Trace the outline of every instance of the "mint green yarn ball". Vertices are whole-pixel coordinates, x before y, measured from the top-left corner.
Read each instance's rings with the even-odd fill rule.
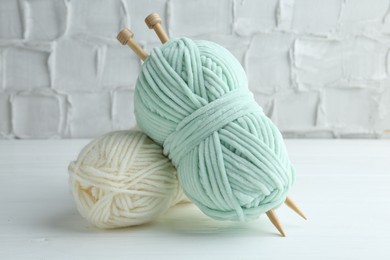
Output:
[[[222,220],[245,221],[256,219],[261,214],[280,205],[285,199],[295,179],[295,171],[288,157],[281,134],[277,128],[257,104],[248,88],[247,78],[241,65],[230,52],[215,43],[185,38],[172,39],[160,48],[155,48],[144,62],[136,84],[134,101],[136,119],[139,127],[156,142],[163,146],[165,154],[170,158],[177,169],[180,183],[188,198],[210,217]]]

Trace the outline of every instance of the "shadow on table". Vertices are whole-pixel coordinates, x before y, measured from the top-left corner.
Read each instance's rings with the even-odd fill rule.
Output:
[[[255,221],[244,223],[213,220],[205,215],[193,205],[188,203],[188,204],[179,205],[171,209],[165,214],[153,222],[137,226],[113,229],[99,229],[91,224],[80,215],[76,208],[70,207],[64,207],[62,211],[55,212],[46,219],[40,223],[46,228],[64,233],[68,233],[89,234],[93,233],[104,234],[116,234],[123,233],[132,234],[141,232],[151,232],[162,235],[166,233],[187,236],[215,236],[213,237],[229,236],[233,237],[238,236],[275,237],[279,237],[277,230],[273,231],[273,227],[264,216]]]
[[[267,230],[270,229],[269,224],[267,219],[263,218],[254,221],[242,223],[243,222],[220,221],[212,219],[207,216],[192,204],[188,203],[189,204],[182,204],[170,209],[167,213],[156,221],[153,228],[162,232],[166,232],[189,236],[214,236],[218,237],[223,236],[242,236],[273,237],[277,237],[279,236],[277,232],[271,232]]]

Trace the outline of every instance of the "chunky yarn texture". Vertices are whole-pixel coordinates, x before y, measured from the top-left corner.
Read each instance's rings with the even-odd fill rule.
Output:
[[[184,199],[182,190],[179,186],[175,169],[168,158],[164,155],[161,147],[155,143],[143,133],[138,131],[117,131],[105,135],[91,142],[82,150],[77,159],[69,165],[70,184],[73,195],[80,213],[94,225],[101,228],[113,228],[137,225],[150,222],[163,213],[171,206]]]
[[[257,104],[248,88],[246,75],[240,63],[224,48],[214,43],[206,41],[194,41],[187,38],[171,39],[160,48],[154,48],[144,63],[136,84],[135,101],[135,112],[138,125],[146,134],[164,147],[164,152],[170,158],[177,169],[180,182],[188,198],[210,217],[223,220],[248,221],[256,218],[261,214],[280,205],[285,199],[295,179],[295,172],[288,158],[280,132]]]

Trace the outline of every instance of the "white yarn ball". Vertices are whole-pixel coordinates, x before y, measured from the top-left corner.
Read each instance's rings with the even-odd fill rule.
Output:
[[[79,211],[83,216],[96,226],[102,228],[113,228],[137,225],[150,222],[163,213],[169,208],[182,200],[186,201],[179,185],[175,169],[168,158],[163,155],[162,148],[140,131],[115,131],[107,134],[89,143],[80,153],[77,160],[70,163],[69,168],[71,189]]]

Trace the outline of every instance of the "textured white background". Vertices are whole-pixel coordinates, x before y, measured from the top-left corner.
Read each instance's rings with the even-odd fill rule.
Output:
[[[93,137],[115,129],[125,129],[135,125],[132,104],[134,86],[141,64],[138,58],[126,47],[121,46],[115,39],[117,32],[124,27],[131,27],[137,40],[148,50],[160,45],[154,33],[145,26],[143,20],[151,12],[159,12],[171,37],[183,36],[214,41],[226,47],[240,60],[248,75],[250,87],[259,103],[287,137],[389,137],[390,121],[389,49],[390,45],[390,0],[270,0],[266,1],[252,0],[109,0],[0,0],[0,138],[72,138]]]

